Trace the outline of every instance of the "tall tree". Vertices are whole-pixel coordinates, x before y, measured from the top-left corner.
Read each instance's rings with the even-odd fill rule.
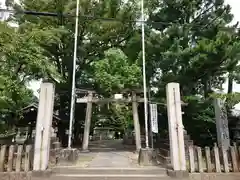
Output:
[[[236,29],[237,25],[230,26],[229,24],[233,18],[230,6],[225,4],[223,0],[196,0],[192,1],[186,0],[154,0],[147,3],[148,11],[148,23],[146,27],[151,30],[147,37],[147,54],[148,66],[152,67],[151,77],[152,79],[152,86],[158,89],[156,97],[165,99],[165,88],[166,84],[173,81],[181,84],[181,94],[188,103],[186,110],[186,114],[183,119],[187,129],[191,132],[190,127],[195,129],[201,126],[205,130],[206,134],[214,133],[211,128],[214,123],[213,110],[209,96],[215,89],[221,89],[226,79],[226,72],[236,77],[238,58],[240,45],[239,40],[238,30]],[[207,126],[203,126],[202,122],[206,122]],[[228,89],[231,91],[231,87]]]
[[[48,74],[57,75],[54,67],[50,65],[48,59],[45,55],[44,51],[36,42],[36,37],[33,31],[25,34],[21,34],[15,31],[15,28],[10,27],[6,22],[0,22],[0,52],[1,50],[0,59],[0,119],[9,121],[13,120],[21,108],[22,108],[32,101],[34,97],[33,92],[26,87],[26,83],[33,79],[38,79]]]
[[[136,2],[132,0],[125,2],[114,0],[110,1],[106,0],[101,1],[89,0],[80,1],[79,33],[78,36],[77,63],[76,82],[77,87],[84,88],[93,88],[97,82],[92,82],[88,75],[92,73],[91,64],[92,62],[97,61],[103,57],[103,52],[112,47],[124,48],[126,42],[132,35],[134,31],[134,22],[130,20],[135,20],[137,15],[136,10]],[[19,24],[19,32],[29,32],[34,29],[38,29],[38,35],[45,37],[60,38],[60,41],[56,42],[40,39],[39,43],[46,52],[51,61],[63,78],[60,82],[55,82],[57,91],[60,95],[60,113],[68,114],[69,100],[72,76],[73,45],[76,1],[72,0],[63,1],[61,0],[55,1],[47,0],[22,0],[19,5],[15,4],[14,7],[19,13],[22,10],[28,10],[42,12],[54,12],[60,15],[57,17],[49,17],[24,15],[16,13],[11,19]],[[67,18],[62,15],[64,14],[70,14]]]
[[[141,74],[141,69],[138,65],[137,62],[133,63],[131,63],[126,55],[119,49],[118,49],[113,48],[106,51],[105,50],[105,54],[104,58],[94,63],[93,64],[93,68],[94,72],[93,77],[99,84],[101,91],[102,92],[107,94],[110,95],[114,93],[121,93],[122,90],[129,89],[134,89],[139,88],[142,86],[141,79],[142,72]]]
[[[230,13],[230,7],[224,4],[224,0],[208,1],[197,0],[193,1],[179,1],[155,0],[149,7],[155,7],[156,10],[149,12],[149,23],[152,28],[159,31],[148,38],[152,41],[150,48],[154,49],[150,55],[149,55],[155,63],[154,71],[156,74],[158,70],[161,69],[161,74],[160,84],[165,85],[163,82],[176,81],[180,83],[182,87],[182,93],[185,95],[192,94],[201,94],[206,96],[215,88],[220,88],[224,80],[222,75],[226,73],[227,69],[234,60],[234,59],[239,52],[239,44],[237,40],[234,27],[225,27],[232,21],[232,16]]]

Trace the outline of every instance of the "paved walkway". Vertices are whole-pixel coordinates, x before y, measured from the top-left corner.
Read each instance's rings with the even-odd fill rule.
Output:
[[[131,167],[135,167],[138,165],[131,159],[130,155],[132,155],[128,152],[99,152],[96,157],[88,164],[88,167],[113,167],[111,168],[118,167],[127,168]]]
[[[122,141],[120,140],[110,140],[106,141],[98,141],[92,142],[89,146],[90,152],[88,153],[81,153],[79,157],[78,164],[79,166],[93,168],[102,167],[106,167],[117,168],[117,167],[121,168],[125,168],[138,167],[137,160],[138,154],[134,153],[132,149],[127,149],[122,145]]]

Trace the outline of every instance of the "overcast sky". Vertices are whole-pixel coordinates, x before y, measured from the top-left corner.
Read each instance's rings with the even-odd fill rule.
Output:
[[[225,0],[225,2],[231,5],[232,9],[232,13],[234,14],[235,18],[235,22],[240,21],[240,12],[239,8],[240,4],[240,0]]]

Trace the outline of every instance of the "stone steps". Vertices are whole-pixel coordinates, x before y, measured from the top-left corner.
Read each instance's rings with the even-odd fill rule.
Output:
[[[108,167],[98,168],[88,168],[66,167],[57,167],[52,170],[54,172],[53,173],[50,179],[53,180],[83,180],[100,180],[104,179],[104,180],[108,179],[115,180],[130,180],[128,179],[135,180],[146,180],[169,179],[169,178],[166,173],[166,169],[164,168],[153,167],[141,168],[119,168],[121,167],[115,168]]]
[[[171,167],[171,160],[169,156],[165,156],[160,154],[159,153],[157,159],[158,157],[158,159],[161,163],[163,167],[167,168]]]
[[[168,138],[164,139],[159,139],[158,142],[158,157],[159,161],[163,164],[164,167],[168,167],[171,166],[170,163],[170,143]],[[185,134],[184,137],[185,149],[186,155],[186,159],[188,159],[188,147],[191,145],[193,145],[193,141],[191,139],[189,135]]]
[[[64,176],[60,175],[60,176],[51,177],[51,180],[170,180],[171,178],[167,176],[161,175],[127,175],[122,176],[116,175],[111,175],[111,176],[107,174],[105,175],[87,175],[81,174],[83,175],[76,175],[72,176],[68,175],[69,176]]]
[[[170,157],[170,150],[165,148],[159,148],[158,151],[159,149],[159,154],[161,154],[161,155],[166,157]]]
[[[141,168],[123,168],[119,167],[115,168],[108,167],[96,168],[85,168],[73,167],[64,166],[60,167],[57,167],[51,170],[55,174],[146,174],[164,174],[166,173],[166,169],[164,168],[153,167]]]

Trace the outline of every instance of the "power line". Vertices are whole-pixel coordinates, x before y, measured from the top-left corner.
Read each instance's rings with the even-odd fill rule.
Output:
[[[52,12],[44,12],[28,11],[20,11],[18,12],[13,10],[3,9],[0,8],[0,12],[6,12],[10,13],[23,14],[36,16],[40,15],[38,16],[56,17],[63,16],[61,17],[68,18],[74,18],[77,16],[67,13],[64,14]],[[84,18],[88,20],[96,20],[113,21],[123,21],[123,20],[115,18],[106,18],[93,16],[85,15],[81,15],[77,17],[79,17]],[[136,20],[125,20],[125,22],[131,22],[144,23],[148,23],[148,21]],[[165,22],[160,22],[158,23],[165,24],[170,24]]]
[[[207,25],[190,24],[192,23],[186,24],[182,24],[175,22],[154,21],[150,21],[134,20],[123,20],[115,18],[109,18],[99,17],[87,15],[80,15],[79,18],[83,18],[86,20],[98,20],[114,22],[118,21],[120,22],[137,23],[142,23],[154,25],[183,25],[191,27],[200,28],[210,28],[209,24],[206,26]],[[18,12],[14,10],[5,9],[1,9],[0,7],[0,12],[6,12],[10,13],[23,14],[36,16],[55,17],[70,18],[74,18],[77,16],[70,14],[66,13],[64,14],[52,12],[45,12],[27,11],[23,10]],[[227,30],[231,29],[231,27],[217,27],[222,30]],[[240,27],[236,28],[233,29],[240,30]]]

